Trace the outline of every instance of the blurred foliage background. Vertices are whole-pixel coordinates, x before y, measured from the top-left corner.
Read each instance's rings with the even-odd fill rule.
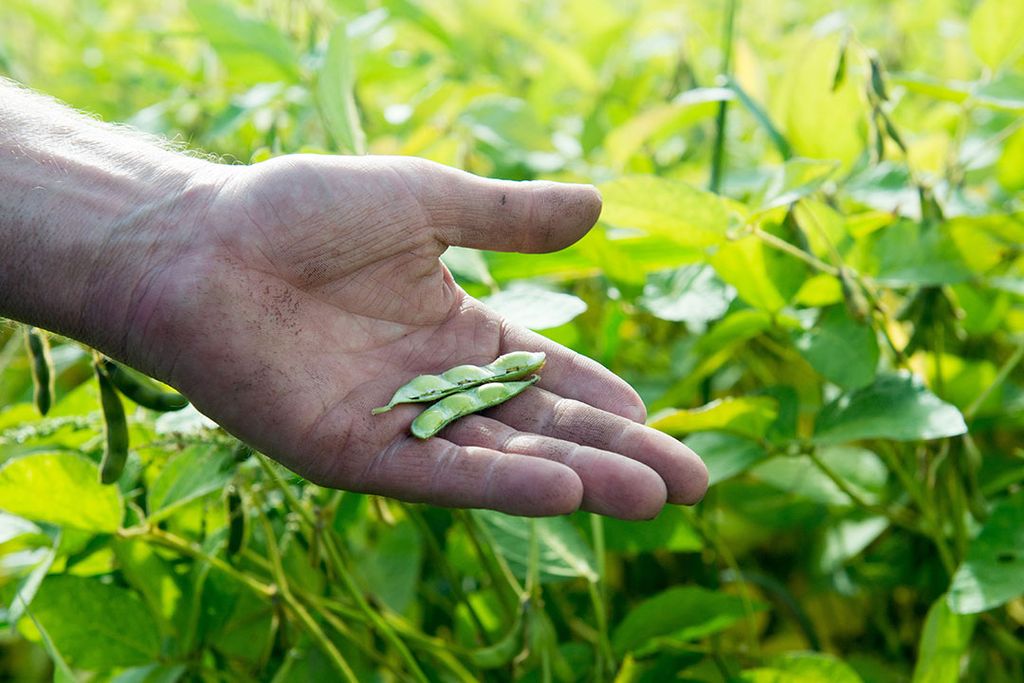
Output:
[[[450,249],[444,260],[465,288],[507,316],[602,362],[642,392],[655,426],[684,440],[708,460],[713,488],[696,509],[670,508],[652,522],[628,523],[589,516],[529,521],[481,511],[449,511],[318,489],[243,448],[193,410],[161,415],[127,402],[133,443],[128,470],[117,487],[97,483],[103,428],[86,348],[53,338],[56,403],[43,419],[32,405],[31,361],[16,325],[0,326],[0,680],[510,680],[935,682],[1024,680],[1024,371],[1024,5],[1017,0],[822,3],[792,2],[370,0],[6,0],[0,7],[0,72],[76,107],[240,164],[294,152],[416,155],[494,177],[597,182],[606,198],[601,223],[574,247],[543,257]]]

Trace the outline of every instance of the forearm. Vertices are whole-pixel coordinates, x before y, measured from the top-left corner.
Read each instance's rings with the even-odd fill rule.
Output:
[[[146,137],[97,122],[0,78],[0,315],[46,327],[104,348],[119,350],[125,345],[131,318],[145,292],[147,270],[172,257],[175,247],[187,244],[189,229],[181,224],[189,206],[200,202],[209,189],[209,163],[167,150]]]

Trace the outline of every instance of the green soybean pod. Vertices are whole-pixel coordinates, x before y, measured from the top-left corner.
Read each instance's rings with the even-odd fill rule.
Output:
[[[228,557],[232,557],[240,551],[244,543],[246,528],[246,517],[242,498],[236,485],[230,485],[226,491],[226,501],[228,520],[229,524],[227,546],[226,550]]]
[[[33,399],[39,413],[44,416],[48,413],[53,401],[54,387],[54,372],[49,342],[45,332],[35,327],[27,326],[25,330],[25,336],[26,346],[32,361],[31,371],[33,382]]]
[[[455,394],[465,389],[489,382],[499,382],[518,379],[542,368],[546,360],[545,352],[533,352],[519,351],[504,354],[485,366],[463,365],[456,366],[438,375],[422,375],[415,378],[397,390],[387,405],[372,409],[371,414],[378,414],[389,411],[396,405],[403,403],[430,402]]]
[[[180,410],[189,405],[189,401],[183,396],[176,392],[163,390],[153,381],[144,375],[119,364],[105,357],[101,362],[104,370],[112,383],[120,393],[143,407],[156,411],[165,412]]]
[[[112,484],[119,480],[124,469],[128,454],[129,439],[127,423],[122,401],[98,359],[93,364],[99,387],[102,412],[105,426],[105,449],[100,468],[100,479],[103,484]]]
[[[502,403],[517,395],[539,380],[539,376],[535,375],[525,381],[493,382],[470,388],[460,393],[447,396],[425,410],[412,422],[411,433],[419,439],[427,439],[435,435],[447,425],[462,417]]]

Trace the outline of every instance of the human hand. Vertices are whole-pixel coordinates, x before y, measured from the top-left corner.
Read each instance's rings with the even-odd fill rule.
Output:
[[[189,204],[170,250],[156,249],[146,263],[126,325],[125,349],[132,349],[130,362],[175,386],[227,430],[318,484],[441,505],[491,508],[522,515],[550,515],[584,509],[621,518],[653,518],[666,502],[693,503],[704,494],[708,476],[701,460],[673,438],[643,426],[645,408],[630,386],[591,360],[504,320],[460,289],[438,258],[449,245],[520,252],[551,252],[575,242],[592,226],[600,211],[600,197],[592,187],[539,182],[521,183],[488,180],[422,160],[397,157],[338,157],[295,154],[248,167],[211,167],[213,195]],[[411,437],[407,428],[422,406],[400,406],[385,415],[371,416],[370,409],[386,402],[396,388],[418,374],[435,373],[461,363],[484,364],[511,350],[545,351],[549,357],[539,384],[503,406],[461,420],[425,442]]]

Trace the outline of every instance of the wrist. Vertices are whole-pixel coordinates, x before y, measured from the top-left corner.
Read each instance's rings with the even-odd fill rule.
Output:
[[[147,136],[106,126],[0,79],[0,315],[41,326],[77,339],[124,359],[138,335],[133,327],[140,305],[158,274],[189,244],[202,209],[228,168],[167,150]]]

